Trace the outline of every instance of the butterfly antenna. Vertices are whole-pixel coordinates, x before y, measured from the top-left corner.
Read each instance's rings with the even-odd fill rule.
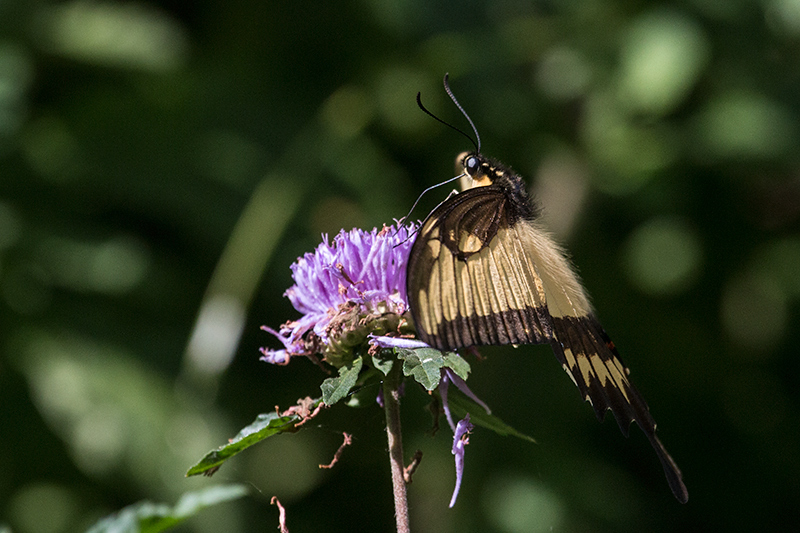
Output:
[[[462,173],[458,175],[437,184],[431,186],[425,189],[418,197],[412,206],[410,210],[406,216],[400,219],[401,222],[406,221],[413,211],[424,194],[433,189],[451,182],[463,177],[465,173]]]
[[[473,141],[477,152],[480,152],[481,143],[479,134],[472,120],[457,100],[449,86],[449,73],[446,73],[443,80],[444,87],[447,93],[453,102],[456,106],[462,113],[469,123],[475,135],[477,142]]]
[[[466,133],[460,129],[445,121],[435,115],[424,106],[421,101],[421,94],[419,91],[416,99],[419,108],[437,121],[454,130],[460,133],[470,140],[470,141],[475,147],[478,153],[480,150],[480,141],[478,136],[478,143]],[[446,90],[461,111],[466,115],[461,107],[452,95],[452,93],[446,83],[445,84]],[[472,122],[467,115],[467,118],[472,125]],[[473,124],[473,129],[475,132],[475,128]],[[445,83],[447,78],[445,76]]]
[[[462,172],[461,174],[434,185],[427,188],[420,194],[407,215],[397,221],[397,231],[399,231],[399,225],[407,220],[424,194],[433,189],[451,182],[466,176],[466,172]],[[394,245],[394,248],[406,242],[418,232],[421,226],[418,226],[402,241]],[[452,190],[451,195],[456,192]],[[451,197],[449,195],[445,201]]]

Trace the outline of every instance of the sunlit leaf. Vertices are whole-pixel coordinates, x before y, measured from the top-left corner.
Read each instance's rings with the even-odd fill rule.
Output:
[[[199,462],[190,468],[186,475],[187,477],[200,474],[213,474],[224,461],[253,445],[267,438],[276,434],[295,431],[297,424],[304,419],[298,414],[282,415],[275,412],[259,414],[255,421],[241,430],[237,435],[226,444],[210,452]],[[319,404],[319,400],[315,400],[313,406],[315,407]]]
[[[339,376],[334,378],[329,378],[324,381],[321,386],[323,395],[322,400],[327,405],[333,405],[347,395],[356,383],[360,371],[363,365],[363,359],[360,357],[353,361],[349,367],[346,366],[339,369]]]
[[[457,353],[453,352],[448,352],[444,354],[444,366],[449,368],[462,379],[466,381],[468,377],[471,367],[467,361]]]
[[[441,370],[445,365],[445,360],[442,352],[432,348],[417,348],[413,349],[396,349],[399,358],[403,359],[403,372],[405,376],[411,376],[426,389],[430,391],[437,387],[441,379]]]

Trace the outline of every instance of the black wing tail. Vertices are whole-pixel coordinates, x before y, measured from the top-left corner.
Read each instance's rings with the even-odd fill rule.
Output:
[[[611,410],[623,434],[628,437],[630,422],[635,421],[648,437],[664,469],[668,483],[675,497],[683,504],[688,500],[688,492],[682,480],[681,472],[656,435],[656,425],[643,398],[628,379],[629,370],[624,366],[613,343],[595,318],[590,315],[579,317],[553,317],[554,329],[556,339],[553,343],[555,353],[565,370],[577,386],[584,399],[591,403],[599,420],[603,421],[606,410]]]
[[[653,433],[647,436],[656,452],[662,465],[669,485],[675,497],[681,503],[686,503],[688,500],[688,491],[682,479],[682,473],[673,459],[664,447],[656,435]]]

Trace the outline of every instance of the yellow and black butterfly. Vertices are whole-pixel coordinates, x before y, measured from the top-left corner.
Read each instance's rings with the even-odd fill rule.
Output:
[[[646,433],[661,462],[673,494],[683,504],[689,498],[679,469],[656,435],[656,425],[643,398],[629,380],[629,370],[622,362],[614,345],[596,318],[580,281],[563,251],[537,222],[538,212],[520,176],[502,163],[485,157],[480,152],[480,139],[474,126],[453,95],[445,75],[445,89],[472,126],[476,136],[475,151],[464,153],[457,160],[464,174],[472,180],[472,188],[450,196],[429,214],[421,225],[411,250],[407,270],[407,292],[412,316],[420,339],[438,349],[449,350],[478,345],[531,344],[550,343],[561,365],[601,420],[607,410],[611,410],[626,437],[632,420]],[[423,106],[418,96],[419,107],[442,123]]]

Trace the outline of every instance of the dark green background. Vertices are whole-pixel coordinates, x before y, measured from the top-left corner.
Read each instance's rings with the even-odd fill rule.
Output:
[[[798,301],[800,294],[800,167],[798,157],[800,8],[794,0],[649,2],[395,1],[64,2],[0,0],[0,520],[18,533],[81,531],[100,517],[142,499],[172,503],[185,491],[238,480],[252,485],[253,497],[203,511],[184,531],[269,531],[278,526],[273,494],[284,502],[291,531],[392,531],[393,517],[382,414],[378,407],[329,409],[302,433],[273,438],[227,463],[213,478],[183,479],[184,470],[261,413],[317,393],[323,375],[305,359],[279,368],[258,361],[258,347],[276,342],[258,328],[298,317],[282,294],[291,283],[289,264],[314,248],[322,232],[378,226],[404,215],[423,188],[452,176],[454,156],[470,143],[418,111],[413,98],[419,90],[429,108],[451,123],[465,124],[439,85],[444,72],[483,136],[483,151],[522,172],[544,205],[548,224],[569,249],[598,310],[659,424],[661,438],[684,472],[691,500],[682,506],[671,496],[654,453],[637,427],[626,441],[611,419],[600,425],[546,347],[487,348],[469,384],[502,419],[538,439],[538,446],[478,429],[468,445],[462,494],[454,510],[446,508],[454,480],[449,429],[430,438],[425,394],[410,386],[403,407],[407,457],[419,447],[425,455],[409,492],[414,531],[762,531],[797,528],[800,471]],[[356,436],[336,469],[322,470],[340,443],[342,430]],[[447,194],[447,186],[427,195],[415,215],[421,217]]]

